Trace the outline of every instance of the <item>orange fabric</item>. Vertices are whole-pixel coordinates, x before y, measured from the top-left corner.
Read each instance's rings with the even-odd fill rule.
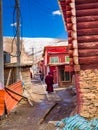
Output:
[[[0,90],[0,115],[1,117],[4,113],[5,108],[4,103],[4,98],[5,90]]]
[[[22,97],[15,94],[7,90],[5,93],[5,102],[7,110],[7,113],[9,113],[13,110],[11,109],[15,109],[14,108],[21,99]],[[16,92],[17,92],[17,93],[22,95],[22,82],[20,81],[18,82],[17,82],[7,87],[10,89]]]

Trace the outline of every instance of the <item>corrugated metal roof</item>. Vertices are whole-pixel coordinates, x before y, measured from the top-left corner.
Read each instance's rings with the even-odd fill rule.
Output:
[[[17,104],[21,99],[23,97],[16,95],[16,94],[9,91],[6,91],[5,94],[5,102],[7,110],[7,113],[9,113],[14,109]],[[22,82],[20,81],[18,82],[17,82],[7,87],[10,89],[16,92],[17,93],[21,94],[22,96]]]

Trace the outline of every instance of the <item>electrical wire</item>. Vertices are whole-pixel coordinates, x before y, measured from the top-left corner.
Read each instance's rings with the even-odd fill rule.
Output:
[[[19,57],[21,55],[21,51],[17,54],[19,55],[14,55],[12,54],[14,50],[13,48],[14,42],[14,40],[16,44],[16,39],[17,31],[18,31],[16,27],[14,26],[13,25],[13,30],[14,36],[11,43],[11,52],[7,53],[9,54],[13,57]],[[13,23],[15,23],[15,19],[16,9],[18,11],[19,15],[21,14],[20,11],[20,9],[18,5],[17,0],[15,0],[15,4],[13,12]],[[20,41],[22,41],[21,39]],[[17,24],[16,25],[17,27]],[[21,45],[22,45],[22,44],[21,43]],[[17,45],[16,46],[17,48]],[[22,47],[21,46],[21,48],[22,48]]]

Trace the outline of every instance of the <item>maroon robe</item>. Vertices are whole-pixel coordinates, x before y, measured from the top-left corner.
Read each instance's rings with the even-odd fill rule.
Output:
[[[46,91],[51,92],[53,92],[53,76],[50,74],[48,74],[45,79],[45,82],[47,85]]]

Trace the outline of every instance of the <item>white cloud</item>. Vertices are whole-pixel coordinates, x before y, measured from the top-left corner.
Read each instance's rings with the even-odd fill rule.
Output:
[[[11,26],[14,27],[12,26],[16,27],[17,25],[16,21],[15,23],[11,23],[10,26]],[[20,25],[21,27],[21,24]]]
[[[53,11],[52,14],[53,15],[61,15],[61,14],[60,10],[55,10],[57,11]]]
[[[11,24],[9,25],[11,26],[15,26],[16,28],[17,23],[16,22]]]

